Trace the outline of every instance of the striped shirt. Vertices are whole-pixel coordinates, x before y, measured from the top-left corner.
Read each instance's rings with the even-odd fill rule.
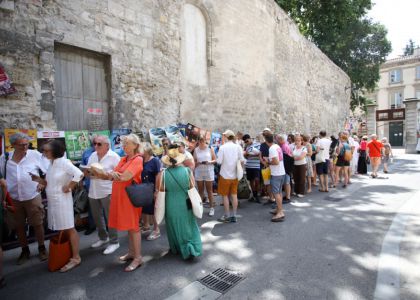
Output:
[[[247,145],[245,149],[245,152],[248,154],[257,155],[255,156],[248,156],[246,159],[245,168],[256,169],[260,169],[260,162],[259,158],[260,148],[260,143],[256,142],[254,142],[250,145]]]

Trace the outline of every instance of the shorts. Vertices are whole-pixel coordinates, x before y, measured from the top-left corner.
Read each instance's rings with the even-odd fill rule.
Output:
[[[214,181],[215,174],[214,171],[214,165],[210,164],[212,165],[199,165],[195,168],[194,175],[196,181]]]
[[[16,226],[24,226],[26,222],[26,218],[28,220],[28,224],[34,227],[38,226],[43,224],[45,214],[44,207],[42,201],[41,195],[37,195],[34,199],[22,201],[13,200],[13,204],[15,208],[15,212],[13,214],[16,224]]]
[[[248,181],[251,181],[256,179],[260,179],[261,174],[260,169],[252,168],[246,168],[246,176]]]
[[[287,174],[283,176],[285,176],[284,179],[283,185],[287,185],[288,183],[290,186],[291,181],[291,177],[290,175],[286,173]]]
[[[339,156],[337,160],[336,165],[338,167],[346,167],[350,166],[350,161],[345,161],[344,158],[345,157]]]
[[[328,175],[329,163],[331,162],[328,160],[324,161],[326,162],[317,163],[316,166],[316,171],[318,175]]]
[[[219,176],[218,185],[218,194],[222,195],[220,196],[237,195],[238,185],[238,179],[226,179],[221,176]]]
[[[370,157],[370,159],[372,166],[378,166],[381,162],[381,157]]]
[[[271,186],[273,195],[274,194],[281,194],[282,192],[282,188],[284,183],[285,175],[275,176],[272,175],[270,181]]]

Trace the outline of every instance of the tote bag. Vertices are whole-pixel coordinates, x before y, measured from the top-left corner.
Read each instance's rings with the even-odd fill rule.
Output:
[[[159,225],[163,220],[165,215],[165,198],[166,194],[165,189],[165,171],[163,171],[158,192],[157,198],[156,198],[154,215],[155,215],[156,221]],[[162,181],[163,183],[163,192],[161,191]]]
[[[63,233],[65,231],[61,231],[59,235],[55,236],[50,239],[49,249],[48,266],[48,271],[54,272],[62,268],[69,261],[72,256],[70,241],[67,235]]]
[[[238,160],[237,163],[237,176],[239,182],[243,177],[244,173],[242,165],[240,160]]]
[[[201,219],[203,214],[203,207],[202,200],[199,193],[196,188],[193,181],[192,180],[191,175],[190,177],[187,169],[187,175],[189,178],[190,183],[192,187],[188,190],[188,196],[191,202],[193,213],[197,218]]]

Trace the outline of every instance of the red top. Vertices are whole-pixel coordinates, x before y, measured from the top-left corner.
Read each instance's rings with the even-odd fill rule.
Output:
[[[369,148],[369,156],[372,157],[381,157],[381,149],[383,146],[383,144],[382,143],[377,141],[378,140],[372,140],[367,144],[367,148]]]
[[[362,140],[360,144],[360,148],[358,149],[362,150],[366,150],[367,146],[367,141]]]
[[[108,223],[109,227],[121,230],[139,230],[139,224],[142,208],[137,208],[132,205],[125,189],[128,186],[132,184],[132,180],[127,181],[113,181]],[[139,155],[137,155],[127,161],[127,156],[123,157],[115,168],[114,171],[122,173],[125,171],[129,171],[133,176],[133,180],[137,183],[141,183],[141,175],[143,168],[143,158]]]

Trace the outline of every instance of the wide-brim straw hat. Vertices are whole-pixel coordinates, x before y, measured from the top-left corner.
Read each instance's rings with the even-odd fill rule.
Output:
[[[184,162],[186,157],[185,154],[180,153],[178,149],[169,149],[168,152],[168,154],[162,157],[162,161],[165,165],[169,165],[169,166],[173,165],[171,161],[171,158],[175,160],[177,160],[176,161],[175,165],[179,165],[183,163]]]

